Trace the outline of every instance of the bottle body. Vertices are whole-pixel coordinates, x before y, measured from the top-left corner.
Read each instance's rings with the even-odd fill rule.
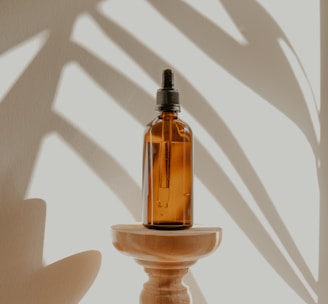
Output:
[[[193,138],[191,128],[185,123],[179,119],[176,112],[163,112],[148,125],[144,137],[143,168],[143,223],[147,228],[171,230],[191,228],[193,221]]]

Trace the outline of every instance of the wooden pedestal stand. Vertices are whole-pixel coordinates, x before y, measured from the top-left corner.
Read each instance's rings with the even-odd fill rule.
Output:
[[[196,227],[186,230],[164,231],[147,229],[141,225],[116,225],[112,227],[112,236],[113,244],[121,253],[134,257],[136,261],[144,267],[149,279],[144,285],[140,298],[140,304],[189,304],[191,301],[188,289],[182,282],[182,278],[188,271],[189,267],[195,263],[200,258],[204,257],[214,251],[218,246],[221,240],[222,232],[220,228],[216,227]]]

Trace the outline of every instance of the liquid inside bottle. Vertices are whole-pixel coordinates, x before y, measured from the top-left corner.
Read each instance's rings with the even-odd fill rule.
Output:
[[[192,132],[189,126],[179,119],[176,112],[162,112],[156,119],[149,124],[145,134],[144,145],[143,189],[143,203],[144,207],[143,216],[143,223],[146,227],[156,229],[184,229],[192,227],[193,194],[193,174],[192,161],[193,157],[192,138]]]

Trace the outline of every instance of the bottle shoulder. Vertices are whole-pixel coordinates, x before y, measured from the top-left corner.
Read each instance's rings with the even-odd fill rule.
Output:
[[[148,141],[153,140],[151,141],[157,140],[161,141],[163,137],[168,138],[168,133],[172,134],[171,135],[172,141],[183,141],[187,142],[192,140],[193,135],[191,127],[185,122],[178,117],[173,118],[169,119],[164,118],[164,119],[159,116],[153,119],[152,121],[147,124],[145,132],[145,136]]]

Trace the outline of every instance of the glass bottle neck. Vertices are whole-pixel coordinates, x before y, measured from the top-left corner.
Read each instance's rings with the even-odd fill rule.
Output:
[[[159,118],[164,119],[176,119],[178,117],[178,113],[177,111],[173,111],[171,112],[162,112],[159,114]]]

